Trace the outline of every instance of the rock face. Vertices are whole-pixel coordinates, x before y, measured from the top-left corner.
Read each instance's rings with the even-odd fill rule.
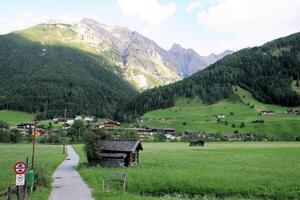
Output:
[[[184,49],[178,44],[174,44],[169,51],[164,50],[153,41],[136,32],[123,27],[113,26],[108,26],[91,19],[84,19],[74,24],[67,24],[51,20],[46,23],[31,28],[30,32],[26,30],[24,32],[31,34],[42,43],[47,42],[53,43],[53,41],[69,45],[73,47],[79,48],[92,54],[98,56],[103,56],[109,60],[115,67],[111,70],[132,84],[139,90],[145,90],[156,86],[163,85],[177,81],[195,72],[204,68],[222,58],[225,54],[219,55],[201,56],[192,49]]]
[[[203,69],[221,59],[227,55],[229,55],[233,53],[234,52],[228,50],[218,55],[212,54],[208,56],[201,56],[196,52],[192,49],[187,49],[183,48],[178,44],[173,44],[173,45],[169,51],[170,57],[171,66],[175,66],[174,70],[182,77],[186,77],[198,71]]]
[[[181,79],[181,77],[167,65],[166,66],[165,58],[168,52],[159,47],[156,43],[134,31],[130,31],[129,29],[120,27],[111,27],[97,22],[97,21],[89,19],[84,19],[77,23],[73,26],[73,30],[78,33],[77,38],[80,41],[86,43],[95,48],[97,52],[103,54],[118,65],[122,70],[122,76],[140,90],[143,90],[157,86],[167,84]]]

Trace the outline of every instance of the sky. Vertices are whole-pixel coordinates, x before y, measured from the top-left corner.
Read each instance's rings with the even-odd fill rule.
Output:
[[[177,43],[186,48],[191,48],[197,51],[201,55],[207,55],[211,53],[220,53],[226,49],[237,50],[262,44],[268,41],[300,31],[300,0],[0,0],[0,34],[4,34],[29,27],[46,21],[52,19],[60,20],[72,23],[79,21],[83,18],[92,18],[104,24],[122,26],[137,31],[153,40],[159,45],[167,50],[171,47],[173,43]]]

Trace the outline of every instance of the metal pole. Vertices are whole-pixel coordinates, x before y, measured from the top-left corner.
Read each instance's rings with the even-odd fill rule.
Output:
[[[65,148],[66,144],[66,115],[67,109],[65,109],[64,114],[64,123],[63,127],[64,131],[64,135],[63,139],[64,137],[63,142],[63,154],[67,153],[65,151],[66,146]]]
[[[34,165],[35,153],[35,137],[37,126],[37,122],[35,118],[34,124],[35,128],[34,126],[33,139],[33,143],[32,154],[32,158],[31,169],[33,170],[34,169]]]

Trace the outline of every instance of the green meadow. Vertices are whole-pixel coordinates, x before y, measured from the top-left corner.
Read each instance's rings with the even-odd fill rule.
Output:
[[[141,125],[150,125],[166,127],[174,127],[178,131],[182,131],[186,130],[193,131],[202,131],[225,134],[231,134],[237,131],[240,133],[248,133],[263,134],[269,136],[277,135],[286,132],[295,135],[300,135],[300,117],[293,114],[283,114],[288,109],[296,110],[300,107],[291,108],[274,105],[265,104],[254,99],[250,93],[239,87],[234,87],[238,99],[234,101],[224,100],[211,105],[203,104],[200,100],[194,99],[193,100],[180,98],[176,102],[175,106],[170,108],[157,110],[146,113],[140,120]],[[261,116],[259,112],[263,110],[271,110],[275,112],[275,114],[271,116]],[[218,122],[216,115],[223,113],[225,115],[225,119],[228,123],[227,125],[223,122]],[[264,123],[251,123],[256,120],[264,120]],[[242,122],[244,123],[245,127],[240,127]]]
[[[27,156],[31,161],[32,151],[32,144],[4,144],[0,143],[0,191],[2,191],[10,185],[15,185],[15,174],[13,170],[13,166],[15,162],[20,161],[26,161]],[[37,144],[36,149],[35,165],[39,170],[43,169],[42,174],[47,178],[50,183],[52,174],[56,168],[62,161],[64,159],[64,155],[62,153],[62,147],[59,145],[41,145]],[[37,191],[33,193],[33,195],[29,198],[40,200],[46,200],[50,194],[51,188],[50,184],[46,187],[39,187]],[[5,197],[0,197],[0,199],[8,199]]]
[[[23,112],[13,111],[4,110],[0,110],[0,120],[4,121],[10,125],[11,127],[15,127],[20,123],[26,121],[32,121],[34,118],[34,114],[27,113]]]
[[[135,167],[123,168],[110,168],[88,167],[83,149],[83,145],[72,145],[80,156],[80,163],[78,170],[82,177],[88,184],[92,188],[95,199],[111,199],[115,200],[138,199],[223,199],[300,199],[300,161],[299,157],[300,151],[300,143],[292,142],[241,142],[237,143],[223,142],[216,143],[210,142],[206,143],[204,147],[188,147],[188,143],[145,143],[142,144],[144,149],[140,154],[140,165]],[[102,177],[113,172],[126,172],[128,177],[127,188],[124,194],[116,189],[110,192],[102,192]]]

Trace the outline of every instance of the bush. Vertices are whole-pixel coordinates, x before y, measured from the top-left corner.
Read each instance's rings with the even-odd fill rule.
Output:
[[[164,133],[158,133],[154,135],[154,141],[157,142],[165,142],[167,138],[166,137]]]
[[[100,129],[93,131],[86,131],[84,135],[84,142],[85,144],[84,149],[86,153],[87,159],[89,163],[90,164],[94,165],[100,162],[101,158],[100,151],[101,153],[101,147],[99,143],[100,140],[109,138],[109,135],[104,131]]]
[[[246,123],[242,122],[241,121],[240,128],[244,128],[245,126],[245,124]]]
[[[139,139],[139,135],[138,135],[137,131],[129,130],[124,130],[126,131],[121,131],[119,135],[119,139],[124,139],[137,140]]]
[[[22,135],[21,135],[19,130],[17,129],[12,129],[10,132],[10,141],[13,143],[19,143],[22,139]]]
[[[5,143],[19,143],[21,141],[22,137],[22,136],[19,131],[18,129],[11,129],[13,130],[8,131],[10,130],[0,130],[0,142]]]
[[[34,183],[35,189],[38,187],[49,187],[51,182],[49,178],[48,179],[48,175],[50,175],[50,171],[46,168],[42,167],[36,167],[34,171],[36,173],[35,176]]]
[[[0,131],[0,142],[3,143],[10,143],[11,142],[10,137],[10,132],[8,131]]]

